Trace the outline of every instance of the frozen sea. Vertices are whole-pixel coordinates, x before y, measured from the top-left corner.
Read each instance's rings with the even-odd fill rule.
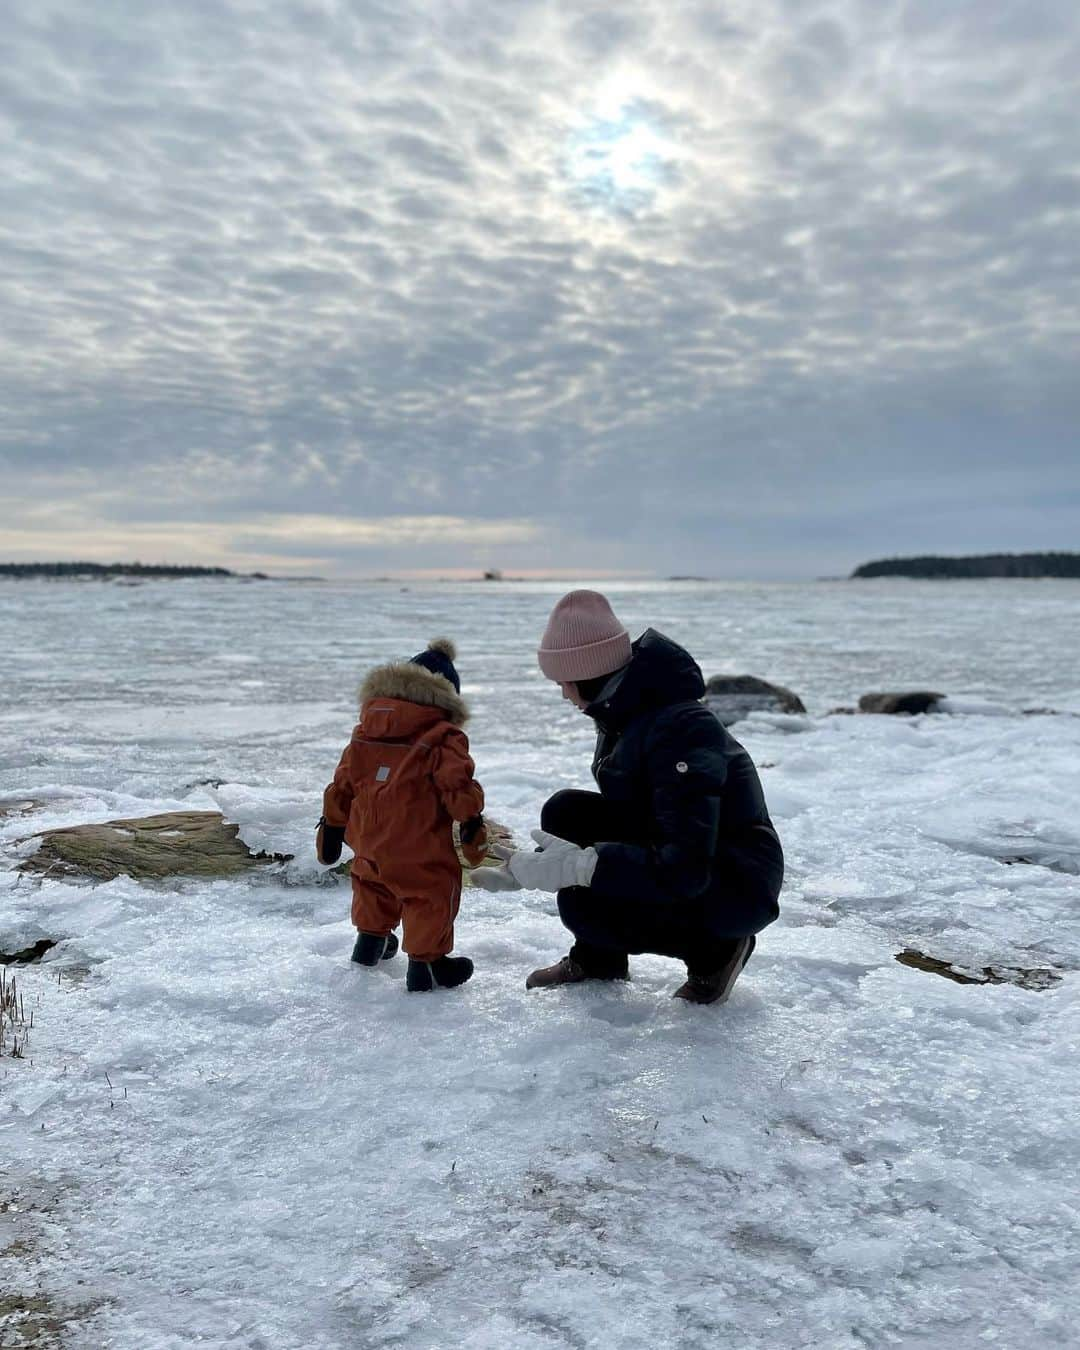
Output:
[[[34,1017],[29,1059],[0,1059],[0,1346],[22,1344],[8,1297],[40,1299],[66,1345],[134,1350],[388,1347],[546,1350],[557,1347],[1032,1347],[1080,1345],[1080,584],[1067,582],[733,584],[641,583],[603,586],[633,634],[652,624],[690,648],[707,674],[753,672],[797,690],[808,717],[753,715],[732,729],[755,757],[789,861],[783,907],[725,1008],[700,1009],[671,1000],[682,970],[662,957],[633,958],[629,984],[525,993],[524,974],[567,950],[551,896],[466,892],[457,939],[478,970],[463,990],[407,998],[401,958],[371,972],[349,966],[348,890],[315,865],[310,844],[323,786],[354,723],[356,684],[371,664],[417,652],[436,633],[456,638],[475,758],[492,813],[524,840],[555,787],[588,785],[590,726],[539,676],[533,651],[562,583],[326,584],[183,581],[139,585],[0,582],[0,952],[57,938],[42,964],[12,968]],[[77,885],[15,873],[32,830],[179,808],[222,809],[250,845],[298,855],[281,873],[218,883]],[[1041,969],[1058,977],[1049,989],[956,983],[894,961],[908,947],[967,969]],[[939,689],[953,712],[916,718],[832,715],[870,689]]]

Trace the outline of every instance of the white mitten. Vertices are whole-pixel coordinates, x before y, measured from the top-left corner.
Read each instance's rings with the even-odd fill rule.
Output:
[[[553,892],[568,887],[589,885],[598,861],[595,848],[583,848],[541,830],[533,830],[532,837],[539,847],[536,852],[513,851],[498,845],[493,851],[505,861],[501,868],[477,869],[472,872],[472,880],[485,889],[492,890],[526,889]]]
[[[472,869],[469,876],[471,882],[482,889],[493,892],[517,890],[521,887],[504,862],[502,867],[481,867]],[[491,845],[488,852],[504,858],[513,856],[513,852],[500,845]]]

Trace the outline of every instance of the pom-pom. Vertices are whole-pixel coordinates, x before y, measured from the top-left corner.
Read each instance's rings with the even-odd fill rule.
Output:
[[[453,641],[445,637],[439,637],[431,640],[428,645],[429,649],[440,653],[452,662],[456,659],[456,647]]]

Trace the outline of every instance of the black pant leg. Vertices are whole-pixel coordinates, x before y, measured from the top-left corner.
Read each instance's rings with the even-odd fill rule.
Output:
[[[686,959],[690,952],[701,946],[704,935],[695,915],[686,906],[642,904],[625,898],[598,895],[589,888],[573,887],[558,892],[559,912],[563,922],[581,943],[601,951],[628,953],[647,952]]]
[[[597,792],[567,789],[555,793],[545,804],[541,813],[541,829],[585,848],[599,842],[628,839],[626,816]],[[590,891],[586,888],[568,888],[560,892],[558,898],[561,917],[576,939],[569,954],[589,975],[598,978],[618,978],[626,975],[628,965],[626,948],[620,948],[612,933],[601,924],[587,923],[588,935],[567,919],[566,913],[579,914],[579,907],[571,899],[564,913],[563,898],[577,896],[585,898],[580,913],[588,914]]]
[[[652,953],[681,959],[693,968],[708,971],[721,967],[735,940],[717,936],[706,921],[701,902],[658,904],[619,897],[599,896],[589,888],[572,887],[558,892],[559,916],[576,939],[569,955],[594,977],[611,978],[626,974],[628,953]],[[635,841],[637,837],[623,810],[593,791],[561,790],[546,803],[541,814],[541,829],[584,847],[603,841]]]
[[[545,831],[583,847],[614,840],[632,842],[632,836],[628,833],[625,813],[597,792],[567,789],[554,793],[541,810],[540,827]]]
[[[572,887],[558,892],[560,917],[577,939],[572,954],[584,968],[610,970],[619,962],[624,971],[627,952],[651,952],[685,958],[685,953],[701,941],[700,923],[695,922],[697,906],[662,905],[640,902],[622,897],[600,896],[588,888]],[[548,832],[584,847],[607,841],[638,842],[624,810],[594,791],[564,790],[553,795],[541,812],[541,827]]]
[[[591,889],[575,887],[558,892],[559,917],[577,939],[571,954],[587,969],[603,973],[625,970],[626,954],[650,953],[683,960],[691,970],[707,973],[721,968],[740,939],[717,936],[709,930],[696,903],[660,905],[640,903],[620,897],[597,896]]]

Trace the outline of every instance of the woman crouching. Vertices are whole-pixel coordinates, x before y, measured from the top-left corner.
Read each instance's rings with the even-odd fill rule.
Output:
[[[656,953],[685,961],[688,976],[674,996],[696,1003],[723,1003],[754,949],[756,934],[776,919],[784,868],[783,855],[751,757],[701,701],[705,691],[701,670],[686,650],[651,628],[633,643],[602,594],[581,589],[568,594],[554,607],[538,653],[541,670],[598,728],[592,773],[600,791],[558,791],[543,807],[536,852],[502,850],[503,867],[476,869],[472,879],[489,890],[532,889],[557,892],[560,917],[575,939],[568,954],[553,965],[533,971],[525,983],[530,989],[628,977],[628,953]]]

